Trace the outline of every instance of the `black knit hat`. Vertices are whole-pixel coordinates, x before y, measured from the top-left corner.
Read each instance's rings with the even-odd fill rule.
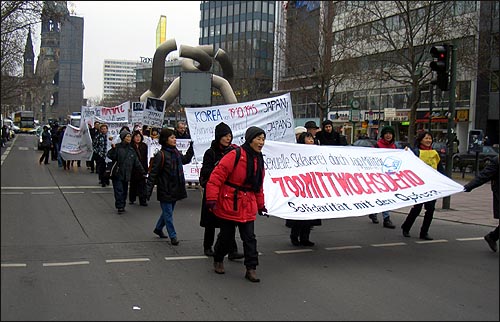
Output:
[[[224,122],[220,122],[215,128],[215,141],[218,142],[219,142],[220,139],[228,134],[232,134],[231,128],[226,124]]]
[[[322,122],[322,128],[323,128],[327,125],[331,125],[333,128],[333,122],[330,120],[326,120]]]
[[[264,138],[266,135],[264,130],[260,128],[255,126],[251,126],[246,130],[245,137],[245,142],[246,142],[250,143],[253,139],[261,134],[264,134]]]
[[[383,137],[385,133],[390,132],[393,136],[393,137],[395,136],[395,132],[393,128],[390,126],[384,126],[381,131],[380,133],[380,137]]]

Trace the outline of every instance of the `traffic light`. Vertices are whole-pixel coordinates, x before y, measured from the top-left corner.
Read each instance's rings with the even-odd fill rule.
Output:
[[[438,45],[431,48],[430,52],[432,56],[435,60],[430,63],[430,67],[432,71],[436,72],[436,77],[430,82],[435,85],[436,85],[443,91],[448,91],[449,89],[449,45]]]

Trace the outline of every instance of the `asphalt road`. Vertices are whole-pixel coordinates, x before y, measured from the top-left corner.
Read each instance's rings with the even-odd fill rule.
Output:
[[[326,220],[310,234],[315,246],[307,248],[291,246],[284,220],[274,217],[257,219],[255,228],[260,255],[257,273],[262,283],[251,283],[244,279],[245,270],[242,261],[225,261],[226,274],[218,275],[213,272],[212,259],[204,256],[202,249],[203,229],[199,226],[200,190],[189,189],[189,198],[178,203],[174,215],[180,246],[171,246],[168,240],[158,238],[152,232],[160,211],[159,202],[153,199],[147,208],[128,204],[124,215],[116,214],[112,189],[97,186],[97,175],[89,172],[84,166],[65,171],[52,161],[50,165],[38,165],[38,159],[42,152],[36,150],[36,137],[27,135],[18,135],[15,142],[9,142],[10,149],[2,155],[1,182],[1,320],[10,320],[318,320],[499,320],[499,255],[490,251],[482,238],[492,227],[434,219],[429,233],[436,239],[426,243],[417,238],[422,219],[418,218],[412,231],[412,238],[404,238],[399,228],[392,230],[374,224],[365,216],[361,217]],[[404,212],[392,212],[393,222],[399,227],[405,217]]]

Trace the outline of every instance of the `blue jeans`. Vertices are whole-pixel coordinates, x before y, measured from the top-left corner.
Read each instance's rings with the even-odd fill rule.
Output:
[[[175,228],[173,222],[173,213],[175,206],[176,202],[164,202],[160,201],[160,205],[162,210],[162,212],[157,222],[156,227],[157,230],[162,230],[165,225],[167,230],[170,239],[176,238],[176,233]]]
[[[117,179],[113,179],[112,182],[113,182],[113,186],[115,201],[115,207],[118,209],[122,208],[124,209],[126,204],[126,200],[128,193],[128,182],[126,181],[121,180]]]

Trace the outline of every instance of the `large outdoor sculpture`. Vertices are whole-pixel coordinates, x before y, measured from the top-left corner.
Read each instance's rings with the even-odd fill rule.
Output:
[[[212,66],[213,60],[219,62],[223,73],[223,77],[213,74],[212,77],[212,86],[218,89],[221,93],[224,100],[227,104],[237,103],[237,99],[229,82],[233,77],[233,69],[229,58],[226,52],[219,48],[214,56],[214,50],[212,45],[202,45],[195,47],[185,45],[181,45],[179,51],[179,57],[182,57],[181,66],[182,71],[201,72],[208,72]],[[179,95],[180,85],[180,76],[174,79],[174,80],[163,94],[161,92],[164,85],[164,75],[165,71],[164,62],[168,54],[173,51],[177,50],[177,45],[175,39],[168,39],[159,46],[154,55],[152,67],[152,78],[150,88],[140,96],[140,101],[145,103],[148,97],[158,98],[165,101],[165,106],[169,106]]]

